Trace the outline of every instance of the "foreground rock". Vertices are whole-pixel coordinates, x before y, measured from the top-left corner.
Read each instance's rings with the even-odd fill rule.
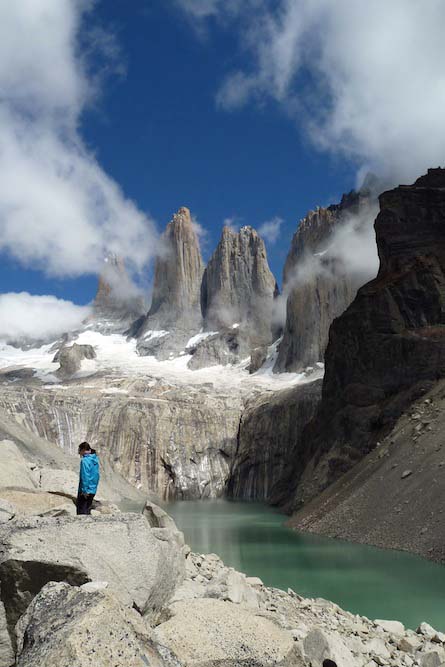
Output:
[[[90,665],[97,667],[141,667],[145,665],[152,667],[161,667],[168,664],[166,652],[163,659],[157,650],[151,637],[152,633],[137,612],[122,605],[107,589],[90,592],[82,587],[73,587],[65,583],[47,583],[34,599],[18,623],[18,654],[17,667],[86,667]],[[170,665],[174,667],[178,662],[171,660]]]
[[[32,599],[44,584],[50,581],[65,581],[70,584],[79,585],[91,580],[108,581],[110,588],[122,603],[138,609],[142,615],[155,616],[171,596],[177,583],[182,579],[184,570],[183,556],[174,537],[168,529],[152,529],[144,517],[136,514],[118,514],[113,516],[52,518],[32,518],[8,522],[0,526],[0,578],[1,596],[5,609],[10,634],[13,634],[15,624]]]
[[[185,602],[176,602],[169,608],[174,617],[158,627],[156,633],[158,640],[174,652],[188,667],[236,667],[243,665],[258,667],[280,666],[285,667],[303,667],[304,663],[290,633],[285,632],[268,619],[253,615],[238,605],[220,600],[202,599]]]

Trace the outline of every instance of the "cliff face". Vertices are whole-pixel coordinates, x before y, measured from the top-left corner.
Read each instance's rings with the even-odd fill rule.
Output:
[[[240,396],[214,392],[205,386],[176,387],[160,381],[129,379],[120,381],[99,378],[90,380],[87,387],[73,381],[68,385],[51,389],[34,386],[5,385],[0,397],[0,408],[31,432],[59,446],[68,453],[75,453],[78,443],[87,440],[97,449],[102,458],[106,460],[132,484],[145,491],[151,491],[164,498],[190,499],[222,496],[229,475],[230,463],[236,451],[238,428],[242,406]]]
[[[182,207],[173,217],[167,227],[163,237],[164,245],[164,252],[156,261],[152,301],[149,312],[138,333],[138,349],[141,354],[151,354],[156,351],[158,358],[168,357],[171,351],[179,352],[184,346],[191,334],[200,330],[202,323],[200,300],[200,290],[204,267],[202,261],[198,239],[194,228],[189,209]],[[150,331],[164,331],[169,333],[161,337],[152,337]]]
[[[309,466],[298,487],[296,498],[297,504],[314,495],[360,460],[391,427],[406,407],[445,374],[445,170],[431,170],[411,186],[401,186],[380,196],[380,212],[374,224],[381,267],[376,278],[360,289],[353,303],[331,326],[326,358],[326,369],[320,411],[305,435],[308,443]]]
[[[312,211],[301,221],[293,239],[283,272],[283,292],[288,295],[286,306],[286,321],[274,372],[298,371],[307,366],[323,360],[330,325],[334,319],[342,313],[352,301],[359,286],[372,276],[353,272],[346,266],[343,255],[345,248],[339,248],[340,239],[335,240],[336,233],[347,224],[352,235],[361,234],[373,213],[373,201],[370,189],[364,188],[360,191],[344,195],[340,204]]]
[[[300,437],[304,428],[313,417],[319,403],[321,392],[321,379],[306,384],[259,397],[249,402],[242,415],[236,453],[233,460],[228,485],[228,493],[229,497],[249,500],[274,501],[282,498],[281,480],[290,464],[302,459]]]
[[[246,332],[253,346],[270,343],[272,338],[271,325],[273,300],[277,290],[276,281],[268,266],[265,244],[252,227],[244,227],[237,233],[225,226],[220,241],[204,273],[201,294],[202,310],[205,320],[205,327],[207,331],[223,330],[237,324]]]

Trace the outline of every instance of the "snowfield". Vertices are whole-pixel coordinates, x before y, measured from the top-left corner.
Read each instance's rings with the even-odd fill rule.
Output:
[[[309,373],[289,373],[273,374],[272,370],[277,354],[278,341],[271,346],[264,366],[250,376],[248,369],[250,359],[246,359],[236,366],[214,366],[197,370],[188,369],[187,364],[192,355],[184,353],[168,361],[159,361],[151,356],[139,356],[136,350],[136,339],[128,339],[120,334],[105,335],[96,331],[86,330],[79,334],[74,342],[81,345],[90,345],[94,347],[97,357],[92,360],[83,360],[81,368],[74,379],[90,377],[97,373],[116,375],[123,377],[134,376],[150,377],[164,380],[176,385],[192,385],[210,383],[216,388],[242,387],[246,389],[257,387],[274,390],[313,380],[323,376],[323,364]],[[36,377],[45,382],[48,387],[60,384],[60,379],[54,374],[60,365],[52,361],[55,353],[53,342],[35,349],[22,350],[0,341],[0,369],[28,367],[34,369]]]

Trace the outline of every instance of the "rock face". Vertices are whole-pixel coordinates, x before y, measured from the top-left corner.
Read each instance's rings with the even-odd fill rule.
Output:
[[[175,387],[167,383],[131,379],[112,383],[111,390],[109,380],[89,381],[89,388],[79,386],[73,381],[62,389],[49,390],[35,387],[20,388],[15,384],[10,384],[0,396],[0,405],[16,420],[21,422],[30,432],[58,445],[68,453],[74,453],[79,443],[86,439],[98,451],[102,465],[107,462],[135,486],[165,498],[194,498],[217,497],[223,494],[236,447],[242,400],[239,394],[227,391],[215,392],[212,387],[202,386]]]
[[[121,603],[137,609],[144,615],[155,617],[184,576],[184,561],[176,541],[167,529],[152,529],[142,515],[132,514],[117,514],[111,516],[49,518],[30,518],[13,521],[1,525],[0,529],[2,549],[0,555],[0,577],[1,595],[11,636],[16,622],[41,587],[49,581],[65,581],[75,586],[94,580],[106,581]]]
[[[159,359],[168,358],[171,352],[178,352],[183,350],[188,339],[193,334],[200,330],[202,323],[200,300],[201,281],[204,269],[197,235],[194,228],[189,209],[182,207],[173,217],[163,236],[164,248],[163,254],[156,261],[152,303],[148,314],[138,332],[138,349],[141,354],[155,354]],[[164,336],[152,336],[153,332],[166,332]]]
[[[82,362],[84,359],[89,360],[96,358],[96,354],[93,347],[90,345],[81,345],[74,343],[73,345],[62,347],[56,354],[53,360],[55,362],[59,362],[60,366],[56,372],[63,380],[71,377],[81,370]]]
[[[146,307],[143,299],[129,278],[122,258],[111,254],[105,260],[103,269],[99,279],[97,292],[93,304],[92,314],[88,319],[88,324],[93,324],[94,328],[104,333],[115,333],[124,332],[130,327],[132,323],[146,313]]]
[[[252,227],[244,227],[237,233],[224,226],[221,239],[204,273],[201,292],[202,310],[205,320],[205,329],[211,331],[229,328],[235,324],[248,331],[252,347],[271,342],[272,337],[271,326],[273,300],[277,290],[276,282],[268,266],[264,242]]]
[[[193,351],[193,355],[187,364],[192,370],[219,365],[233,365],[250,356],[251,349],[250,344],[250,337],[246,332],[237,328],[222,331],[207,337],[199,343]]]
[[[33,667],[40,665],[47,667],[86,667],[93,664],[97,667],[139,667],[145,664],[154,667],[162,667],[166,665],[154,645],[149,628],[134,610],[124,607],[107,589],[90,592],[83,587],[77,587],[64,583],[51,582],[45,585],[39,594],[33,600],[18,624],[19,639],[17,667]]]
[[[301,434],[303,429],[314,416],[319,403],[321,392],[321,380],[259,397],[249,402],[242,416],[236,454],[232,465],[228,488],[228,495],[234,498],[279,502],[286,498],[287,489],[282,487],[281,481],[290,464],[295,466],[298,460],[304,459],[301,450]]]
[[[332,482],[370,451],[392,426],[405,408],[445,374],[445,170],[431,170],[411,186],[401,186],[380,196],[380,212],[375,223],[375,228],[381,267],[376,278],[360,289],[353,303],[331,326],[321,407],[316,419],[305,435],[310,462],[307,478],[317,476],[321,488]],[[309,484],[301,484],[296,503],[302,500],[302,489]],[[311,484],[311,495],[318,490]]]
[[[370,190],[365,187],[361,190],[344,195],[340,204],[310,211],[300,223],[293,239],[283,272],[283,292],[287,295],[285,327],[274,372],[298,371],[323,359],[328,340],[329,328],[333,320],[341,314],[352,301],[358,288],[372,276],[361,272],[353,272],[345,265],[343,240],[335,235],[348,228],[350,234],[363,235],[376,215],[375,205]]]
[[[351,469],[311,502],[307,502],[291,519],[291,525],[302,530],[381,547],[408,551],[445,564],[445,526],[442,518],[445,495],[443,435],[445,427],[445,381],[441,380],[401,416],[387,436],[379,440],[376,447]],[[313,466],[315,459],[301,479],[298,497],[305,501],[314,495],[314,474],[325,479],[329,470],[330,457],[328,452],[318,461],[316,472]]]

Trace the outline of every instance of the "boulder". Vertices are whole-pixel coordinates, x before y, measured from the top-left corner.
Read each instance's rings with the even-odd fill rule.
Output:
[[[0,488],[5,487],[17,487],[33,489],[37,486],[28,463],[15,443],[10,440],[0,440],[0,456],[2,462],[0,468]]]
[[[0,489],[0,500],[9,504],[13,509],[13,514],[38,515],[42,515],[50,511],[59,510],[63,510],[68,514],[75,514],[75,506],[72,500],[68,498],[45,492],[39,492],[38,490]]]
[[[49,582],[34,599],[17,625],[18,643],[17,667],[92,667],[142,667],[146,665],[153,667],[161,667],[179,665],[171,655],[171,662],[163,660],[152,639],[150,629],[139,615],[134,610],[124,607],[114,595],[105,590],[89,592],[63,583]]]
[[[281,629],[269,619],[255,615],[239,606],[228,602],[210,599],[198,599],[176,602],[170,607],[172,618],[155,628],[158,641],[169,649],[188,667],[239,667],[243,665],[251,667],[301,667],[305,664],[299,653],[291,634]]]
[[[132,514],[118,514],[109,516],[88,517],[38,518],[31,517],[21,520],[16,520],[0,525],[0,580],[2,600],[5,606],[10,633],[18,619],[32,599],[47,581],[64,581],[73,585],[80,585],[92,580],[108,581],[110,589],[123,604],[135,607],[142,614],[154,618],[171,596],[177,583],[182,581],[185,569],[183,556],[173,535],[167,529],[156,529],[163,534],[157,535],[142,515]]]
[[[78,473],[71,470],[50,468],[42,468],[40,471],[40,489],[54,494],[65,495],[71,498],[76,498],[78,493],[79,477]],[[95,498],[95,502],[104,503],[115,503],[120,501],[121,497],[104,479],[101,478]]]
[[[405,633],[405,628],[403,624],[399,621],[387,620],[376,619],[374,622],[377,627],[382,628],[386,632],[396,635],[403,636]]]
[[[330,660],[339,667],[356,667],[357,663],[352,653],[343,641],[339,635],[317,628],[315,628],[308,633],[305,638],[303,643],[306,660],[314,667],[321,667]]]

